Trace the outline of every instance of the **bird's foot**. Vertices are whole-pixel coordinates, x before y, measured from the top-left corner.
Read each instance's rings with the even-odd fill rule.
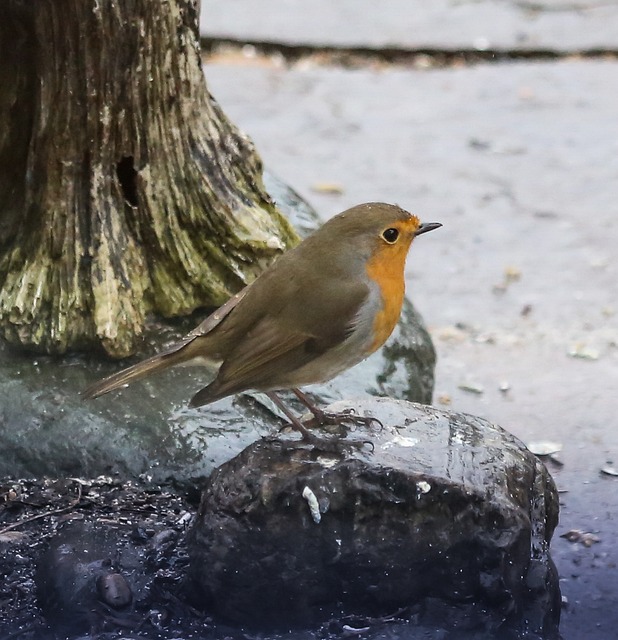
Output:
[[[356,413],[354,409],[348,409],[338,413],[334,413],[326,412],[314,406],[311,410],[313,418],[303,423],[310,427],[332,425],[340,425],[344,426],[348,425],[353,427],[362,426],[369,428],[377,427],[383,429],[383,423],[378,419],[372,416],[363,416]]]
[[[356,426],[361,425],[371,426],[376,423],[382,427],[382,423],[375,418],[357,415],[352,409],[341,413],[328,413],[314,406],[303,393],[295,389],[294,391],[304,405],[308,407],[313,416],[310,420],[303,422],[289,410],[274,392],[267,392],[268,397],[273,401],[290,421],[289,425],[301,434],[302,440],[292,446],[305,445],[310,445],[319,450],[326,451],[341,451],[347,448],[361,448],[368,444],[373,450],[374,446],[370,441],[354,440],[345,439],[349,431],[346,425]],[[310,427],[322,427],[327,425],[335,425],[341,427],[340,433],[329,437],[320,436],[316,435],[309,430]]]

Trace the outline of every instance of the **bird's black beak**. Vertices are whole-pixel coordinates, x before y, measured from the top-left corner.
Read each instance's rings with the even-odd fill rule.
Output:
[[[422,234],[436,229],[442,226],[442,224],[440,223],[421,223],[415,234],[415,236],[421,235]]]

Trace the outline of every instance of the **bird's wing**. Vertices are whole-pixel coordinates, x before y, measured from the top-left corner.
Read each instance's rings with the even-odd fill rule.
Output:
[[[249,288],[248,285],[233,296],[225,303],[206,318],[200,324],[187,334],[183,341],[188,341],[194,338],[206,335],[219,325],[223,321],[245,296]]]
[[[325,345],[315,346],[315,337],[302,332],[282,330],[270,317],[262,321],[250,335],[238,345],[237,349],[225,360],[221,369],[221,381],[247,382],[253,380],[270,379],[275,372],[284,373],[292,368],[297,368],[319,355],[326,349]]]
[[[354,299],[347,309],[339,308],[340,314],[336,319],[324,309],[323,321],[319,327],[311,327],[313,323],[283,322],[281,315],[267,315],[262,317],[256,325],[242,336],[232,350],[226,355],[215,380],[192,399],[190,405],[199,406],[212,402],[220,398],[249,389],[265,390],[280,387],[292,386],[287,381],[290,374],[316,359],[345,340],[354,325],[354,311],[358,306],[358,300]],[[359,288],[358,297],[367,295],[366,288]]]
[[[299,332],[283,332],[271,318],[267,318],[258,324],[237,346],[226,358],[220,368],[216,380],[199,392],[191,401],[190,406],[199,406],[234,393],[253,388],[269,388],[270,381],[309,362],[323,352],[323,348],[316,344],[313,336]]]

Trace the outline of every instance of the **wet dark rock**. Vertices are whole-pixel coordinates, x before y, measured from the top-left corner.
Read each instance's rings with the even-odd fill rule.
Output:
[[[51,543],[38,568],[36,578],[39,600],[47,620],[57,629],[74,632],[102,629],[107,619],[127,626],[136,625],[137,618],[127,611],[135,596],[130,583],[117,565],[124,546],[123,540],[129,532],[128,527],[78,523],[65,525]]]
[[[162,520],[154,525],[154,530],[145,545],[143,538],[135,539],[136,526],[126,514],[127,505],[123,505],[124,514],[85,522],[66,521],[51,538],[46,551],[39,560],[36,575],[38,599],[46,620],[55,631],[72,637],[79,632],[97,633],[103,630],[139,630],[145,625],[146,637],[164,620],[174,620],[177,625],[181,616],[178,610],[183,608],[182,578],[186,567],[186,553],[184,546],[183,524],[175,514],[164,513]],[[179,520],[173,527],[165,525],[165,519]],[[177,498],[170,501],[171,505],[179,503]],[[135,495],[137,499],[145,502],[143,496]],[[139,509],[140,504],[135,504],[132,509]]]
[[[115,481],[103,477],[98,479],[57,481],[0,479],[0,639],[41,640],[79,639],[114,640],[119,637],[158,640],[165,638],[219,638],[226,634],[213,631],[203,613],[188,606],[185,581],[188,560],[184,534],[197,506],[179,494],[141,483]]]
[[[298,444],[292,435],[283,442],[259,441],[216,470],[209,480],[188,542],[192,575],[202,594],[202,602],[227,621],[257,627],[309,626],[346,615],[383,616],[405,607],[412,623],[437,629],[470,629],[505,637],[556,637],[561,604],[557,576],[549,554],[549,543],[558,519],[557,490],[544,465],[513,436],[480,418],[387,399],[355,402],[355,411],[378,417],[385,427],[369,431],[358,426],[347,438],[360,445],[333,453]],[[337,403],[328,410],[340,411],[350,403]]]

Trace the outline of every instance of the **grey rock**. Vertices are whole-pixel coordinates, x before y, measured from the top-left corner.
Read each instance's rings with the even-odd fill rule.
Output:
[[[280,210],[292,224],[302,238],[308,235],[320,225],[320,219],[315,210],[309,205],[305,199],[281,179],[266,167],[263,172],[263,179],[264,185],[268,193],[275,202]]]
[[[359,414],[376,416],[385,426],[368,431],[357,427],[347,438],[359,444],[336,453],[314,449],[292,441],[255,443],[211,474],[188,542],[192,575],[203,594],[203,602],[224,619],[243,625],[280,628],[318,624],[330,618],[346,615],[381,616],[406,606],[415,624],[445,630],[468,628],[504,634],[496,637],[556,637],[561,604],[557,576],[549,554],[549,543],[558,519],[558,494],[546,467],[509,433],[480,418],[384,398],[357,402],[353,407]],[[328,410],[339,411],[347,405],[335,402]]]

